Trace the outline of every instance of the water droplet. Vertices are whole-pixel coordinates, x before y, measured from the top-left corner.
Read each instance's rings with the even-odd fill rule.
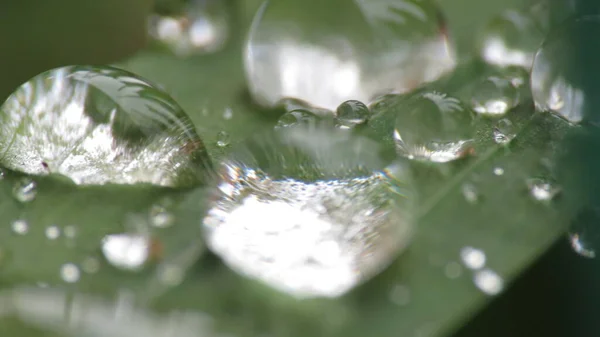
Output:
[[[171,287],[179,285],[184,280],[185,274],[184,269],[176,265],[167,264],[162,266],[161,265],[157,272],[159,281],[164,284]]]
[[[389,91],[406,92],[425,82],[432,81],[453,69],[456,63],[453,47],[436,4],[428,0],[409,0],[398,3],[387,1],[367,1],[333,0],[325,2],[318,0],[311,0],[307,2],[285,1],[265,2],[254,18],[245,50],[245,68],[250,91],[255,101],[270,108],[283,97],[292,97],[304,100],[316,106],[333,110],[344,101],[354,99],[365,102],[380,93]],[[340,11],[330,11],[334,6]],[[317,17],[313,13],[323,13]]]
[[[334,116],[331,111],[328,117],[329,118],[320,116],[309,110],[303,109],[299,109],[286,113],[280,117],[275,127],[276,128],[284,128],[301,126],[302,127],[315,127],[319,125],[325,125],[333,121]]]
[[[14,183],[13,190],[13,197],[20,202],[24,203],[33,201],[37,195],[37,184],[33,179],[29,178],[21,178]]]
[[[513,66],[502,68],[501,72],[501,76],[506,79],[511,83],[514,88],[519,89],[527,87],[528,89],[529,79],[529,71],[521,67]]]
[[[120,269],[134,271],[141,270],[149,259],[150,255],[151,242],[149,238],[143,235],[127,234],[116,234],[105,236],[102,241],[102,251],[107,261],[112,265]]]
[[[472,204],[474,204],[478,202],[479,198],[479,193],[475,185],[470,183],[466,183],[464,184],[463,184],[461,189],[466,201]]]
[[[230,107],[226,107],[223,113],[223,118],[226,120],[231,120],[233,117],[233,111]]]
[[[70,283],[75,283],[79,281],[80,277],[80,271],[78,267],[74,264],[70,263],[65,263],[67,264],[62,265],[60,269],[60,273],[61,277],[65,282]]]
[[[229,145],[230,144],[231,138],[229,134],[225,131],[220,131],[217,135],[217,146],[221,147],[225,147]]]
[[[195,54],[213,53],[222,49],[226,43],[229,33],[229,21],[230,19],[227,7],[223,1],[216,1],[195,0],[187,2],[189,3],[182,14],[178,16],[166,16],[154,15],[150,17],[149,24],[149,34],[153,39],[166,46],[175,54],[182,57],[186,57]]]
[[[50,226],[45,229],[45,233],[46,237],[50,240],[56,240],[60,235],[60,229],[56,226]]]
[[[337,117],[337,123],[342,126],[348,128],[354,127],[356,125],[364,123],[368,120],[370,114],[369,110],[365,104],[359,101],[354,100],[350,100],[343,103],[338,107],[336,111]]]
[[[503,115],[518,104],[519,96],[518,90],[513,86],[512,82],[508,79],[497,77],[489,77],[477,86],[472,96],[472,104],[474,111],[482,115],[498,116]]]
[[[474,285],[478,288],[483,292],[488,295],[496,295],[500,293],[504,288],[504,282],[502,278],[498,274],[493,271],[489,269],[484,269],[479,271],[476,271],[473,279]]]
[[[475,270],[480,269],[484,267],[486,262],[486,255],[482,250],[467,246],[462,248],[460,252],[460,257],[464,264],[467,268]]]
[[[89,257],[85,259],[84,260],[81,265],[83,271],[89,274],[93,274],[98,272],[100,268],[100,263],[98,259],[94,257]]]
[[[29,230],[29,225],[27,221],[20,219],[13,221],[11,225],[12,230],[15,234],[22,235],[26,235]]]
[[[121,184],[150,183],[166,186],[194,185],[205,178],[210,161],[201,140],[195,132],[192,123],[175,101],[143,79],[125,71],[109,67],[71,66],[44,72],[24,84],[13,93],[0,109],[0,117],[3,121],[0,143],[0,152],[4,153],[0,164],[12,169],[35,175],[60,174],[68,177],[78,184],[94,184],[117,183]]]
[[[447,162],[467,156],[473,152],[471,137],[474,135],[473,122],[474,117],[472,112],[463,106],[459,100],[437,92],[427,92],[413,95],[407,98],[397,98],[388,95],[389,104],[384,104],[384,108],[380,110],[374,107],[373,113],[374,117],[369,120],[369,126],[374,133],[385,141],[391,136],[399,154],[408,158],[436,162]],[[382,107],[381,100],[377,106]]]
[[[513,124],[510,120],[506,119],[502,119],[497,122],[493,129],[493,135],[494,141],[498,144],[504,145],[509,143],[516,137],[516,132],[515,128]]]
[[[159,228],[167,228],[173,225],[175,220],[175,216],[167,210],[164,206],[160,205],[153,205],[150,210],[150,221],[153,226]]]
[[[530,15],[516,10],[507,10],[489,22],[482,35],[480,52],[481,56],[487,63],[503,67],[510,66],[519,66],[528,69],[531,67],[535,50],[541,42],[543,38],[543,34],[536,26],[534,21]]]
[[[538,178],[527,179],[526,184],[529,190],[530,194],[535,200],[544,202],[552,200],[560,191],[560,188],[553,185],[550,181]]]
[[[447,263],[444,268],[444,272],[447,277],[451,279],[455,279],[461,276],[462,274],[462,266],[458,263],[454,261]]]
[[[3,180],[4,179],[6,174],[5,175],[5,171],[1,168],[0,169],[0,180]]]
[[[392,302],[397,305],[401,306],[405,306],[409,304],[410,302],[411,293],[409,288],[404,285],[398,284],[394,286],[393,286],[390,292],[389,297]]]
[[[65,226],[63,230],[64,236],[69,239],[73,239],[76,237],[77,233],[77,229],[76,227],[72,225],[67,225],[69,226]]]
[[[597,208],[588,208],[583,209],[577,216],[570,225],[568,237],[573,250],[580,255],[587,258],[596,258],[596,252],[600,246],[600,229],[599,225],[600,221],[600,210]]]
[[[493,170],[494,175],[499,176],[505,175],[504,174],[505,172],[503,168],[499,167],[495,167]]]
[[[281,291],[300,297],[334,297],[342,294],[375,275],[390,263],[408,243],[412,226],[411,198],[407,167],[401,164],[389,165],[379,155],[379,144],[340,130],[325,128],[290,128],[257,136],[232,153],[222,165],[220,182],[216,186],[210,208],[203,222],[208,247],[230,267],[241,274],[260,280]]]
[[[598,59],[600,59],[600,50],[596,49],[595,37],[600,35],[600,18],[590,16],[571,20],[551,32],[546,38],[536,55],[531,73],[531,89],[536,108],[541,111],[548,111],[572,123],[580,123],[586,116],[586,110],[596,111],[595,98],[591,97],[585,97],[582,87],[597,88],[599,84],[598,77]],[[598,115],[593,111],[587,117],[591,118]],[[577,36],[576,40],[573,36]]]

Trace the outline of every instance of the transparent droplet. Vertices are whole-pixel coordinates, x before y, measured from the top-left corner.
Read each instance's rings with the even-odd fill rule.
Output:
[[[492,270],[488,269],[484,269],[479,271],[476,271],[473,279],[474,285],[478,288],[483,292],[488,295],[496,295],[502,292],[504,288],[504,281],[497,273]]]
[[[170,212],[162,205],[153,205],[150,210],[150,221],[153,226],[159,228],[167,228],[173,225],[175,220],[175,216]]]
[[[410,238],[413,210],[407,169],[403,163],[389,165],[379,154],[379,144],[340,130],[327,128],[288,128],[261,135],[248,141],[223,162],[220,182],[216,185],[210,208],[203,222],[208,247],[234,270],[249,277],[257,279],[279,290],[298,297],[336,297],[372,277],[388,265],[406,246]]]
[[[95,184],[116,183],[121,184],[150,183],[166,186],[188,186],[204,180],[210,161],[202,142],[189,119],[175,101],[165,93],[144,80],[128,72],[110,67],[80,66],[71,66],[44,72],[24,84],[14,92],[0,108],[0,151],[3,155],[0,164],[12,169],[35,175],[60,174],[68,177],[78,184]]]
[[[220,131],[217,135],[217,145],[220,147],[225,147],[229,145],[231,140],[230,134],[225,131]]]
[[[29,178],[21,178],[14,183],[13,190],[13,195],[17,201],[25,203],[33,201],[37,195],[37,184],[33,179]]]
[[[383,105],[381,100],[372,110],[373,116],[368,123],[374,134],[385,141],[391,137],[399,154],[407,158],[435,162],[447,162],[464,157],[472,153],[472,138],[474,134],[473,122],[474,118],[473,112],[464,106],[459,100],[437,92],[417,93],[406,98],[397,98],[389,95],[386,99],[391,103]]]
[[[556,186],[549,181],[544,179],[538,178],[527,179],[526,184],[529,190],[530,194],[535,200],[545,202],[552,200],[560,191],[560,188]]]
[[[479,198],[479,192],[474,184],[470,183],[466,183],[464,184],[463,184],[461,189],[462,193],[465,198],[466,201],[472,204],[474,204],[478,202]]]
[[[489,77],[477,86],[472,96],[472,102],[473,110],[482,115],[498,116],[503,115],[518,104],[519,97],[519,93],[510,80],[505,78],[495,77]]]
[[[105,236],[102,241],[102,251],[107,261],[112,265],[120,269],[134,271],[141,270],[149,259],[151,243],[150,239],[146,236],[133,234],[115,234]]]
[[[336,113],[337,117],[336,120],[338,124],[347,128],[350,128],[356,125],[365,123],[369,119],[370,113],[368,107],[363,103],[359,101],[354,100],[350,100],[343,103],[337,108]]]
[[[467,246],[461,249],[460,254],[461,259],[463,263],[467,268],[475,270],[480,269],[484,267],[486,262],[486,255],[482,250]]]
[[[461,276],[462,274],[462,266],[457,262],[454,261],[447,263],[444,268],[444,272],[446,276],[447,277],[451,279],[455,279]]]
[[[27,221],[25,220],[19,219],[14,221],[13,221],[11,225],[12,230],[15,234],[22,235],[26,235],[29,230],[29,225]]]
[[[595,258],[600,245],[600,210],[597,208],[584,208],[572,222],[569,229],[568,238],[572,248],[577,254],[587,258]]]
[[[213,0],[190,0],[182,14],[175,16],[168,16],[154,15],[149,18],[149,35],[158,42],[166,46],[175,54],[182,57],[186,57],[195,54],[199,54],[212,53],[220,50],[225,46],[229,33],[229,27],[230,15],[225,1]]]
[[[275,128],[302,127],[316,127],[319,125],[326,125],[327,123],[332,124],[334,116],[333,112],[329,112],[329,116],[325,117],[316,114],[312,111],[304,109],[298,109],[290,112],[286,113],[280,117],[275,127]]]
[[[389,297],[392,302],[397,305],[401,306],[405,306],[409,304],[410,302],[411,294],[410,290],[407,286],[399,284],[398,284],[394,286],[393,286],[390,292]]]
[[[521,67],[513,66],[509,66],[501,69],[501,76],[509,81],[515,89],[516,88],[520,93],[520,89],[529,87],[529,69],[525,69]]]
[[[353,99],[365,102],[383,91],[406,92],[426,82],[432,81],[453,69],[455,65],[454,50],[436,2],[428,0],[407,0],[398,2],[387,0],[360,1],[346,0],[309,0],[300,2],[291,0],[265,2],[254,18],[246,45],[244,59],[248,85],[255,102],[270,108],[283,97],[298,98],[319,107],[335,110],[342,102]]]
[[[501,167],[495,167],[493,170],[494,175],[499,176],[505,175],[504,174],[505,172],[503,168]]]
[[[518,66],[529,69],[532,64],[534,53],[542,41],[544,35],[536,25],[532,17],[529,13],[519,11],[511,9],[504,12],[493,19],[488,23],[482,34],[480,45],[480,55],[487,63],[503,67],[510,66]]]
[[[60,228],[56,226],[50,226],[45,229],[45,236],[50,240],[55,240],[59,238],[60,236]]]
[[[600,35],[600,17],[591,16],[569,21],[549,34],[536,54],[531,74],[531,89],[536,108],[541,111],[549,111],[562,118],[572,123],[580,123],[588,114],[590,118],[597,115],[595,100],[595,94],[585,98],[583,87],[596,88],[600,85],[598,74],[600,51],[596,46],[595,37]]]
[[[60,269],[60,275],[64,282],[71,283],[75,283],[79,281],[80,277],[80,271],[78,267],[74,264],[70,263],[65,263],[67,264],[62,265]]]
[[[504,145],[509,143],[515,138],[516,134],[516,129],[511,121],[507,119],[502,119],[496,123],[493,129],[493,135],[494,141],[498,144]]]

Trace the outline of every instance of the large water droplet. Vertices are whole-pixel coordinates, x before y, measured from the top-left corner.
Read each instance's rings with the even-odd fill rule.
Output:
[[[14,183],[13,190],[13,195],[17,201],[25,203],[33,201],[37,195],[37,183],[33,179],[25,177],[18,180]]]
[[[580,123],[589,113],[590,118],[597,115],[596,107],[594,103],[596,94],[585,98],[582,87],[597,88],[600,83],[598,79],[598,61],[600,57],[600,50],[597,48],[595,38],[600,35],[600,17],[586,17],[570,21],[550,33],[536,54],[531,74],[531,87],[534,100],[537,109],[543,111],[549,111],[573,123]]]
[[[477,86],[472,96],[472,104],[474,111],[480,114],[494,116],[503,115],[518,104],[519,97],[519,93],[510,80],[505,78],[497,77],[489,77]]]
[[[223,48],[227,40],[229,33],[229,21],[230,19],[227,6],[225,1],[213,0],[191,0],[188,4],[183,13],[177,16],[166,16],[154,15],[150,17],[149,24],[149,34],[156,40],[165,45],[177,55],[184,57],[194,54],[199,54],[215,52]]]
[[[142,182],[168,186],[189,185],[205,179],[205,172],[210,163],[207,153],[191,122],[180,107],[166,94],[145,81],[128,72],[108,67],[73,66],[53,70],[40,74],[17,89],[0,108],[0,151],[4,154],[0,160],[0,164],[12,169],[38,175],[57,173],[65,175],[78,184],[94,184],[115,183],[130,184]]]
[[[503,144],[501,145],[507,144],[513,140],[516,136],[516,129],[511,121],[507,119],[502,119],[497,122],[493,129],[493,135],[494,141],[498,144]]]
[[[112,265],[120,269],[135,271],[141,270],[149,259],[151,248],[151,240],[147,237],[142,235],[126,234],[116,234],[106,236],[102,241],[102,251],[107,261]]]
[[[535,51],[543,39],[543,34],[536,25],[535,22],[530,14],[514,10],[508,10],[503,13],[489,22],[483,33],[481,40],[480,55],[488,63],[500,66],[519,66],[527,69],[531,67]]]
[[[390,95],[385,99],[391,103],[384,103],[381,99],[372,109],[374,117],[369,120],[369,126],[377,136],[386,140],[391,136],[399,154],[411,159],[424,160],[435,162],[446,162],[458,159],[472,153],[472,143],[471,138],[474,134],[473,123],[474,117],[472,111],[464,107],[462,103],[456,99],[437,92],[428,92],[412,95],[406,98],[396,97]]]
[[[357,125],[365,123],[368,119],[370,115],[369,110],[365,104],[359,101],[353,100],[349,100],[339,105],[336,111],[337,118],[336,120],[339,125],[345,128],[351,128]]]
[[[222,165],[221,180],[216,189],[211,207],[203,222],[208,246],[233,269],[250,277],[258,279],[280,290],[298,297],[338,296],[373,276],[389,264],[408,243],[412,226],[412,200],[406,176],[406,168],[400,163],[388,167],[378,154],[379,144],[336,129],[292,128],[255,138],[236,151]]]
[[[259,104],[270,107],[283,97],[295,97],[309,102],[317,106],[333,110],[344,101],[352,99],[368,101],[377,94],[393,90],[397,92],[407,91],[425,82],[434,80],[455,67],[454,53],[436,3],[428,0],[407,0],[403,1],[377,0],[370,1],[334,0],[327,1],[315,0],[302,1],[284,0],[265,2],[254,18],[245,50],[245,68],[249,87],[252,95]]]

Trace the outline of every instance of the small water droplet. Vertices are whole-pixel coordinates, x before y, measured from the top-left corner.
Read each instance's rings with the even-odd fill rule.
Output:
[[[552,200],[560,191],[560,188],[553,185],[550,181],[538,178],[527,179],[526,184],[529,190],[530,194],[535,200],[544,202]]]
[[[229,145],[230,143],[230,134],[225,131],[219,131],[217,135],[217,146],[221,147],[225,147]]]
[[[27,221],[25,220],[20,219],[13,221],[13,222],[11,226],[12,230],[15,234],[22,235],[26,235],[29,230],[29,225]]]
[[[185,274],[184,269],[179,266],[171,264],[168,264],[161,266],[157,272],[158,280],[165,285],[172,287],[179,285],[184,280]]]
[[[65,226],[63,230],[64,236],[69,239],[73,239],[75,238],[77,234],[77,230],[76,226],[70,225],[66,226]]]
[[[514,139],[516,135],[516,131],[514,125],[510,120],[506,119],[502,119],[497,122],[493,129],[493,133],[494,141],[498,144],[504,145],[510,143]]]
[[[575,218],[570,225],[569,229],[568,238],[572,248],[577,254],[587,258],[596,258],[596,252],[600,246],[600,227],[597,226],[600,222],[600,208],[585,207]]]
[[[226,120],[231,120],[233,117],[233,111],[230,107],[226,107],[223,113],[223,118]]]
[[[93,257],[86,257],[81,264],[82,268],[83,271],[89,274],[93,274],[98,272],[100,268],[100,262],[97,258]]]
[[[528,87],[529,81],[529,71],[521,67],[513,66],[509,66],[501,70],[501,76],[506,79],[509,80],[514,87],[519,90],[522,88]],[[518,97],[521,97],[520,93]]]
[[[466,201],[472,204],[474,204],[478,202],[479,198],[479,193],[475,185],[471,183],[466,183],[464,184],[463,184],[461,189]]]
[[[52,225],[54,226],[50,226],[45,229],[45,233],[46,237],[50,240],[56,240],[60,235],[60,228],[56,227],[58,226]]]
[[[328,122],[333,121],[334,117],[333,113],[329,111],[329,116],[325,117],[315,114],[313,111],[305,109],[297,109],[284,114],[279,119],[275,127],[277,129],[281,128],[298,127],[298,126],[305,127],[315,127],[328,124]]]
[[[21,178],[14,183],[13,190],[13,197],[20,202],[24,203],[33,201],[37,195],[37,184],[33,179],[29,178]]]
[[[480,269],[484,267],[486,262],[486,255],[482,250],[467,246],[462,248],[460,252],[460,257],[464,264],[467,268],[475,270]]]
[[[510,80],[499,77],[489,77],[477,86],[472,96],[472,101],[473,110],[482,115],[497,116],[506,114],[511,109],[517,106],[519,98],[519,92],[513,85]]]
[[[499,167],[495,167],[493,170],[493,172],[496,176],[500,176],[504,175],[505,172],[503,168]]]
[[[346,101],[339,105],[336,111],[337,117],[336,121],[340,125],[344,127],[349,128],[353,127],[359,124],[365,123],[369,118],[370,114],[368,107],[363,103],[359,101],[354,100]]]
[[[175,216],[167,210],[164,206],[160,205],[153,205],[150,210],[150,221],[153,226],[159,228],[167,228],[173,225],[175,220]]]
[[[462,267],[458,262],[452,261],[446,264],[444,268],[444,272],[446,276],[447,277],[451,279],[455,279],[461,276],[462,274]]]
[[[151,243],[149,238],[143,235],[127,234],[116,234],[105,236],[102,241],[102,251],[107,261],[112,265],[120,269],[134,271],[141,270],[150,257],[150,249]]]
[[[488,295],[496,295],[500,293],[504,288],[504,282],[502,278],[495,272],[489,269],[485,269],[478,271],[476,271],[473,279],[474,285],[478,288],[483,292]]]
[[[3,180],[5,177],[5,172],[1,167],[0,169],[0,180]]]
[[[410,289],[406,286],[401,284],[398,284],[393,286],[389,294],[389,297],[392,302],[397,305],[401,306],[405,306],[409,304],[410,303],[411,295]]]
[[[79,281],[80,277],[80,271],[78,267],[74,264],[70,263],[65,263],[67,264],[62,265],[60,269],[60,273],[61,277],[65,282],[70,283],[75,283]]]

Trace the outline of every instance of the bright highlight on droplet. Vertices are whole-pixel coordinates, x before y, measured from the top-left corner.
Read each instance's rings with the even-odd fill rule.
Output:
[[[24,203],[31,202],[36,198],[37,194],[37,184],[33,179],[29,178],[21,178],[14,183],[13,190],[13,195],[17,201]]]
[[[50,240],[54,240],[58,238],[60,235],[60,228],[59,228],[56,226],[50,226],[45,229],[45,233],[46,237]]]
[[[11,225],[12,230],[15,234],[22,235],[26,235],[29,230],[29,225],[27,221],[20,219],[13,221]]]
[[[120,269],[133,271],[137,271],[143,268],[144,264],[148,261],[150,253],[150,240],[147,236],[132,234],[117,234],[113,235],[107,235],[102,241],[102,251],[107,261],[112,265]]]
[[[504,281],[498,274],[493,271],[489,269],[485,269],[478,271],[476,271],[473,279],[474,285],[478,288],[483,292],[488,295],[496,295],[502,292],[504,288]]]
[[[74,264],[70,263],[68,263],[61,266],[60,271],[61,278],[66,282],[69,283],[75,283],[79,281],[80,277],[80,271],[78,267]]]
[[[486,255],[482,250],[478,249],[468,246],[461,248],[460,255],[461,259],[463,263],[467,268],[475,270],[480,269],[484,267],[486,262]]]

